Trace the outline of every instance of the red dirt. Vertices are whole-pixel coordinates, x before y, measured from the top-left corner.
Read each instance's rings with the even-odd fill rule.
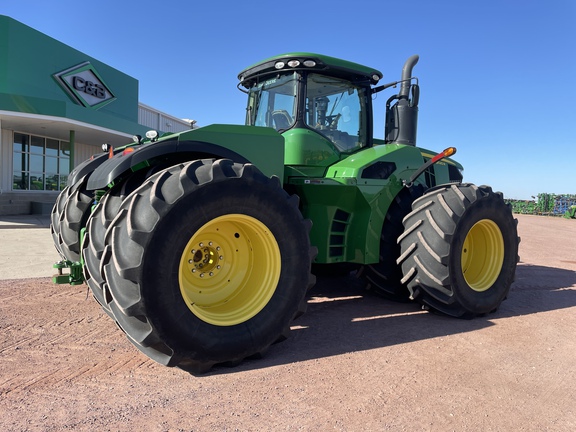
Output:
[[[355,279],[321,279],[310,294],[308,313],[298,320],[288,340],[272,347],[264,359],[247,361],[234,368],[218,368],[200,377],[156,364],[133,347],[87,292],[86,286],[54,286],[48,278],[0,280],[0,429],[4,431],[117,430],[175,431],[179,430],[212,431],[304,430],[377,431],[561,431],[576,430],[576,369],[573,364],[576,345],[576,220],[518,215],[521,259],[509,298],[495,314],[472,320],[458,320],[423,312],[414,304],[395,304],[363,291]]]

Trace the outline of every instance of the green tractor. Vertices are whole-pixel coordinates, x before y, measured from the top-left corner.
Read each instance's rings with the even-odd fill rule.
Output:
[[[419,89],[412,72],[419,56],[411,56],[404,65],[400,81],[379,85],[382,75],[378,70],[332,57],[309,53],[290,53],[267,59],[240,72],[238,86],[248,97],[245,125],[213,125],[161,137],[155,130],[122,148],[105,148],[105,152],[79,165],[71,174],[53,209],[51,229],[56,247],[63,258],[55,282],[88,284],[96,300],[139,350],[161,364],[200,373],[218,364],[234,365],[246,358],[261,355],[272,344],[287,337],[291,322],[305,311],[307,290],[315,284],[315,271],[356,272],[368,288],[392,299],[414,300],[426,308],[456,317],[469,318],[495,311],[506,297],[514,278],[518,255],[517,223],[502,196],[489,187],[462,182],[462,166],[449,157],[456,152],[452,147],[439,153],[415,147]],[[373,138],[372,95],[399,85],[401,90],[386,101],[385,139]]]

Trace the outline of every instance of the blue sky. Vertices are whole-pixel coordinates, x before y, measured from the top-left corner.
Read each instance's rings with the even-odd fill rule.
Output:
[[[525,199],[542,192],[576,194],[576,27],[576,0],[486,0],[480,1],[430,0],[357,2],[348,0],[275,2],[267,1],[140,1],[104,0],[97,2],[4,0],[0,6],[0,14],[7,15],[110,65],[139,80],[141,102],[178,117],[196,119],[200,126],[215,123],[244,123],[245,95],[237,90],[237,75],[243,68],[272,55],[293,51],[317,52],[361,63],[382,70],[385,83],[399,79],[403,63],[411,54],[420,54],[420,60],[414,71],[421,88],[417,145],[438,151],[452,145],[458,148],[456,159],[463,164],[465,181],[493,186],[508,198]],[[375,99],[375,137],[383,137],[385,100],[395,91],[389,88]]]

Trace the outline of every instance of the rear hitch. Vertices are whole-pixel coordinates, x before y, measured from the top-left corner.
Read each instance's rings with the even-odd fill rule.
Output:
[[[83,268],[82,264],[79,262],[74,262],[67,260],[63,260],[56,263],[52,266],[57,269],[58,273],[53,275],[52,279],[53,283],[58,284],[62,284],[79,285],[84,283]],[[64,273],[63,270],[65,269],[69,269],[69,273]]]

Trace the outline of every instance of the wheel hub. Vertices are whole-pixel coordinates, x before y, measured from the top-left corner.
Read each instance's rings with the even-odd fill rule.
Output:
[[[218,272],[220,272],[224,263],[224,257],[222,254],[222,249],[220,245],[216,244],[212,241],[206,242],[208,243],[200,242],[193,248],[189,251],[188,265],[189,271],[194,275],[200,278],[215,276]]]

